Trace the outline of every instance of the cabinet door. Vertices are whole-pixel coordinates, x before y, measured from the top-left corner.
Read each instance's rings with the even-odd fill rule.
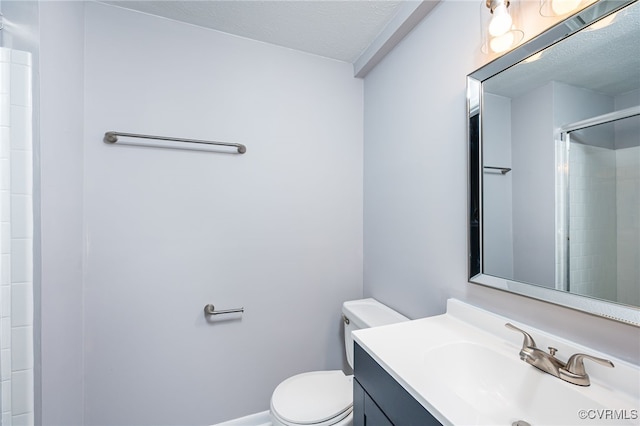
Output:
[[[364,390],[357,380],[353,379],[353,426],[365,426],[365,396],[366,394]]]
[[[393,425],[371,398],[365,394],[364,409],[364,422],[365,426],[393,426]]]
[[[354,390],[353,415],[353,426],[394,426],[391,422],[384,414],[371,398],[360,385],[357,380],[353,380]]]

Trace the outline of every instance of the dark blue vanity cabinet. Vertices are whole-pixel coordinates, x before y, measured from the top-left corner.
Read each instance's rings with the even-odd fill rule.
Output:
[[[441,424],[369,355],[356,343],[354,343],[354,389],[353,426],[428,426]]]

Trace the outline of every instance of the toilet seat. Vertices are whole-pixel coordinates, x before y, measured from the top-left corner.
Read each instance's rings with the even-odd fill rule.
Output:
[[[274,391],[271,400],[271,413],[277,420],[286,425],[302,425],[325,426],[334,425],[351,414],[353,403],[353,397],[352,376],[348,376],[338,369],[331,371],[319,371],[299,374],[283,381]]]

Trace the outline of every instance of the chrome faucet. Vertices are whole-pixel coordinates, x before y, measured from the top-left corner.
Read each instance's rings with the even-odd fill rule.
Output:
[[[554,357],[558,349],[549,346],[549,353],[545,352],[537,347],[531,335],[509,323],[505,323],[506,327],[515,331],[521,332],[524,336],[523,346],[519,354],[522,360],[547,373],[573,384],[581,386],[590,386],[590,380],[588,375],[585,370],[583,360],[586,358],[608,367],[615,367],[611,361],[585,354],[578,353],[571,356],[566,363]]]

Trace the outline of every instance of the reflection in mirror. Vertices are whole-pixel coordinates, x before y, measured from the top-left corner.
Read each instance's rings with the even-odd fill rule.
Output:
[[[566,126],[561,136],[560,152],[557,158],[559,178],[565,185],[558,190],[557,205],[559,216],[564,221],[559,227],[558,267],[566,274],[558,276],[561,289],[583,295],[631,305],[640,306],[640,197],[640,114],[640,108],[629,108],[615,113],[591,119],[592,125],[571,130],[575,125]]]
[[[470,281],[496,287],[640,325],[640,132],[638,126],[640,108],[640,3],[633,1],[611,1],[601,0],[526,44],[482,68],[469,76],[470,210]]]

